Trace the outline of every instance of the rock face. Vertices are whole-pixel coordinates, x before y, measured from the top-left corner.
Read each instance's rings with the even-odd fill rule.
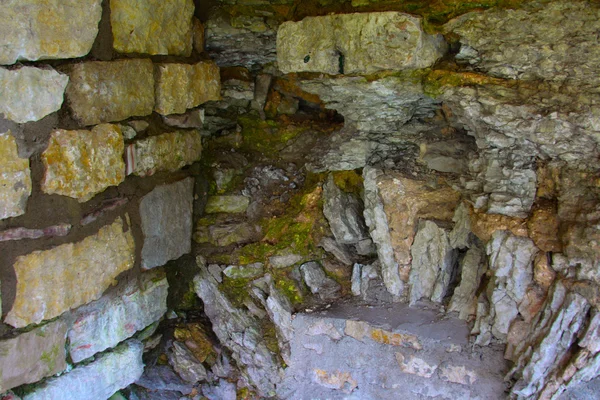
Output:
[[[448,292],[449,286],[455,273],[457,255],[450,244],[447,232],[431,221],[421,221],[419,225],[411,249],[412,262],[409,280],[410,288],[410,300],[411,304],[425,298],[441,304]]]
[[[19,60],[27,60],[31,61],[46,59],[74,58],[84,56],[89,52],[98,33],[98,25],[102,13],[101,0],[86,0],[82,1],[72,0],[52,0],[48,1],[34,0],[24,0],[3,4],[0,28],[0,64],[12,64]]]
[[[31,194],[32,184],[30,174],[29,160],[20,158],[18,154],[16,141],[10,132],[0,134],[0,220],[7,218],[14,217],[25,213],[27,200]]]
[[[332,232],[338,243],[350,244],[358,242],[368,237],[367,229],[364,222],[363,215],[363,206],[359,199],[351,194],[343,192],[335,183],[331,174],[323,187],[323,199],[324,203],[323,210],[324,214],[328,221]]]
[[[261,332],[259,320],[254,316],[240,309],[235,308],[223,293],[219,291],[216,280],[210,274],[201,264],[201,273],[194,278],[195,291],[204,303],[204,311],[211,321],[213,330],[221,343],[233,353],[233,357],[238,364],[242,365],[250,381],[260,392],[262,396],[270,396],[274,395],[275,386],[281,379],[280,375],[281,371],[273,355],[268,349]]]
[[[140,204],[140,212],[144,242],[142,250],[142,268],[148,269],[165,264],[169,260],[177,259],[184,254],[189,253],[191,249],[192,227],[193,192],[194,178],[188,178],[173,184],[159,186],[143,198]]]
[[[16,298],[12,309],[4,321],[15,327],[24,327],[31,323],[38,323],[45,319],[51,319],[68,310],[98,299],[104,291],[113,284],[117,275],[133,267],[135,256],[133,236],[130,229],[124,232],[123,220],[119,216],[113,224],[101,228],[98,233],[79,242],[61,245],[50,250],[38,251],[17,258],[14,268],[17,280]]]
[[[37,121],[61,108],[65,90],[69,81],[69,77],[52,69],[44,69],[32,67],[24,67],[14,70],[8,70],[0,67],[0,113],[4,114],[6,118],[18,123],[24,123],[32,121]]]
[[[591,71],[597,71],[600,66],[599,52],[591,35],[600,27],[600,9],[583,1],[554,1],[548,4],[535,4],[531,7],[519,10],[491,10],[479,13],[468,13],[448,23],[445,29],[459,36],[462,48],[456,58],[492,75],[505,78],[529,80],[541,79],[559,81],[575,81],[591,85],[598,80],[598,75]],[[572,61],[581,60],[577,64]],[[522,37],[528,38],[525,42]]]
[[[250,198],[246,196],[236,195],[230,195],[226,196],[210,196],[208,197],[206,206],[204,211],[208,214],[217,213],[241,213],[245,212],[248,207],[250,202]]]
[[[114,49],[123,53],[142,53],[154,55],[171,55],[190,56],[192,49],[192,34],[194,7],[194,0],[174,0],[167,2],[156,0],[112,0],[110,4],[112,33],[114,38]]]
[[[300,85],[306,91],[317,95],[329,108],[334,109],[344,116],[346,128],[350,127],[364,132],[394,134],[405,124],[414,117],[422,117],[432,114],[437,107],[438,102],[424,94],[421,82],[407,74],[407,76],[391,76],[376,80],[369,80],[363,77],[341,77],[317,79],[302,81]]]
[[[118,125],[104,124],[94,127],[91,131],[83,130],[70,131],[66,130],[57,130],[52,132],[48,147],[41,156],[45,169],[44,179],[42,183],[42,191],[49,194],[58,194],[76,198],[80,202],[87,201],[110,186],[118,186],[125,178],[125,164],[123,160],[124,143],[121,129]]]
[[[142,360],[143,344],[136,340],[131,340],[119,346],[110,352],[103,354],[90,364],[79,366],[65,374],[48,380],[36,387],[29,393],[23,396],[23,400],[61,399],[70,400],[95,400],[108,398],[120,389],[124,388],[137,380],[142,374],[144,367]]]
[[[219,100],[221,88],[219,70],[218,66],[212,62],[201,62],[194,64],[163,63],[155,65],[156,93],[156,102],[154,110],[162,115],[177,114],[183,114],[187,109],[192,108],[211,100]]]
[[[104,296],[98,300],[78,309],[76,313],[76,320],[68,333],[69,341],[69,353],[73,362],[77,363],[97,353],[115,346],[156,321],[167,311],[166,302],[168,287],[167,279],[162,272],[157,270],[143,274],[140,283],[136,280],[131,280],[121,285],[114,291]]]
[[[428,186],[426,182],[414,180],[403,177],[400,173],[383,171],[368,167],[363,170],[365,193],[365,220],[374,243],[376,244],[384,282],[390,293],[395,296],[406,295],[405,286],[409,279],[412,259],[411,249],[420,218],[429,218],[444,221],[451,221],[460,195],[449,187],[443,187],[435,188]]]
[[[70,80],[67,90],[67,98],[74,117],[84,125],[91,125],[106,122],[119,121],[134,116],[145,116],[151,114],[154,107],[154,82],[152,62],[148,59],[129,59],[106,62],[87,62],[73,65],[69,74]]]
[[[285,22],[279,28],[277,36],[277,61],[282,72],[321,72],[329,74],[367,74],[382,70],[399,70],[413,68],[428,68],[445,53],[446,45],[441,36],[425,34],[421,26],[421,20],[410,15],[394,12],[381,12],[379,13],[343,14],[318,17],[308,17],[299,22]]]
[[[67,369],[65,352],[66,336],[68,326],[65,320],[60,319],[10,339],[0,341],[0,378],[0,391],[4,392],[9,389],[24,384],[33,383],[45,377],[59,373]]]
[[[128,159],[128,168],[135,174],[139,176],[151,175],[159,171],[166,171],[173,172],[183,167],[199,160],[202,152],[202,138],[199,131],[194,130],[190,131],[179,131],[167,133],[141,140],[135,142],[133,146],[133,159]]]
[[[331,300],[339,296],[338,292],[341,290],[341,286],[334,280],[328,277],[327,276],[322,268],[318,263],[313,261],[303,264],[300,268],[304,281],[310,289],[312,293],[318,295],[323,300]]]

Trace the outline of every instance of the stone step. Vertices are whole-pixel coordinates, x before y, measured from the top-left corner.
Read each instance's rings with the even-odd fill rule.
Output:
[[[481,399],[489,400],[506,398],[504,378],[508,368],[501,347],[471,347],[468,340],[469,330],[464,321],[442,314],[422,304],[413,307],[403,304],[380,306],[341,304],[321,312],[296,314],[293,323],[295,334],[291,342],[291,358],[284,380],[278,388],[279,398],[299,400],[308,399]]]

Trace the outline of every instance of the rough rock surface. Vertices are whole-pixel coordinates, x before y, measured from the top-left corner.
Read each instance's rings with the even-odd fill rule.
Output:
[[[69,80],[68,76],[49,68],[23,67],[11,71],[0,67],[0,112],[8,119],[18,123],[24,123],[32,121],[37,121],[50,114],[60,109],[63,103],[64,95]]]
[[[241,213],[245,212],[248,207],[250,202],[250,198],[246,196],[236,195],[228,195],[224,196],[209,196],[207,200],[206,206],[204,211],[208,214],[215,213]]]
[[[142,274],[140,282],[132,279],[98,300],[79,308],[76,312],[76,320],[68,333],[69,341],[69,353],[73,361],[77,363],[91,356],[114,346],[155,322],[167,311],[166,304],[168,285],[166,278],[159,270]]]
[[[193,200],[193,190],[194,182],[193,178],[187,178],[172,184],[159,186],[147,195],[143,197],[140,203],[140,214],[144,239],[141,257],[142,269],[149,269],[159,266],[190,252],[191,248]]]
[[[182,114],[188,109],[192,108],[211,100],[220,100],[220,92],[221,88],[219,70],[218,66],[212,62],[202,62],[194,64],[165,63],[155,64],[156,96],[156,103],[154,107],[155,111],[162,115],[177,114]]]
[[[135,174],[139,176],[151,175],[159,171],[167,171],[174,172],[185,166],[193,163],[199,161],[202,151],[202,138],[199,131],[193,130],[191,131],[180,131],[172,132],[150,137],[146,139],[136,141],[134,145],[133,156],[133,160],[128,160],[128,167]]]
[[[323,212],[328,221],[332,232],[338,243],[347,244],[356,243],[368,237],[368,233],[363,218],[363,206],[360,200],[352,194],[343,192],[335,183],[332,174],[323,186]]]
[[[187,382],[191,383],[195,383],[199,381],[206,380],[208,376],[205,368],[202,364],[186,346],[185,344],[175,341],[171,350],[168,355],[169,361],[170,364],[180,377]]]
[[[234,307],[224,294],[217,288],[217,282],[199,261],[201,272],[194,279],[195,291],[204,303],[204,311],[211,321],[213,330],[223,346],[227,347],[233,353],[233,357],[239,365],[242,365],[250,381],[259,391],[264,396],[270,396],[274,394],[275,386],[281,379],[281,369],[272,353],[268,349],[261,331],[259,320],[249,313]]]
[[[429,35],[423,31],[420,19],[409,15],[395,12],[380,12],[378,13],[341,14],[318,17],[308,17],[299,22],[285,22],[279,28],[277,36],[277,55],[278,65],[282,72],[321,72],[329,74],[367,74],[382,70],[397,70],[411,68],[426,68],[431,66],[445,53],[446,45],[441,35]]]
[[[102,13],[101,0],[23,0],[3,3],[0,27],[0,64],[12,64],[19,60],[30,60],[75,58],[85,56],[90,50],[98,33],[98,25]]]
[[[110,352],[103,354],[90,364],[79,366],[67,373],[55,378],[51,378],[33,389],[33,391],[23,396],[23,400],[62,399],[67,400],[95,400],[109,398],[118,390],[126,387],[138,379],[142,374],[144,367],[142,360],[143,344],[136,340],[131,340],[120,345]]]
[[[13,338],[0,341],[0,378],[0,391],[4,392],[9,389],[24,384],[33,383],[45,377],[59,373],[67,369],[65,348],[68,325],[66,320],[60,319]]]
[[[365,220],[374,243],[376,244],[384,282],[390,293],[395,296],[407,295],[405,286],[409,279],[412,259],[410,250],[417,230],[419,219],[436,219],[442,221],[450,221],[459,200],[459,194],[447,186],[433,187],[426,182],[406,178],[400,173],[390,171],[386,172],[369,167],[363,170],[365,193]]]
[[[459,313],[459,318],[466,320],[471,316],[476,315],[476,293],[480,286],[483,275],[487,271],[485,252],[482,248],[474,247],[468,250],[461,261],[460,267],[461,273],[460,283],[455,289],[448,308],[449,311],[455,311]]]
[[[12,309],[6,317],[5,322],[15,327],[24,327],[31,323],[38,323],[45,319],[51,319],[68,310],[98,299],[107,288],[114,283],[115,279],[120,273],[133,267],[135,256],[134,242],[131,230],[124,231],[123,220],[119,216],[113,224],[101,228],[98,233],[79,242],[64,244],[49,250],[35,252],[18,257],[14,265],[17,280],[16,297]]]
[[[80,202],[85,202],[89,200],[95,195],[103,191],[110,186],[116,186],[125,180],[125,164],[123,160],[124,143],[121,129],[118,125],[102,124],[90,130],[56,130],[51,133],[49,143],[41,158],[45,168],[45,174],[42,183],[42,191],[49,194],[58,194],[76,198]]]
[[[424,94],[421,82],[417,79],[412,79],[408,73],[407,76],[390,76],[375,80],[369,80],[364,77],[342,77],[305,80],[300,83],[301,87],[308,92],[315,94],[330,108],[336,110],[345,117],[345,128],[351,127],[361,131],[373,133],[395,133],[406,123],[414,117],[424,117],[432,114],[437,107],[438,102]]]
[[[173,0],[166,2],[159,0],[146,0],[142,2],[135,0],[112,0],[110,4],[111,12],[111,24],[115,50],[124,53],[142,53],[154,55],[173,55],[190,56],[192,49],[193,17],[195,8],[193,0]]]
[[[312,261],[302,265],[300,268],[304,280],[306,284],[310,289],[312,293],[318,295],[323,300],[331,300],[339,296],[339,291],[341,290],[341,286],[334,280],[326,275],[322,267],[316,262]]]
[[[75,118],[85,125],[92,125],[104,122],[119,121],[134,116],[145,116],[151,114],[154,107],[154,82],[152,62],[148,59],[128,59],[105,62],[86,62],[73,65],[69,73],[70,80],[66,92],[70,107]]]
[[[410,252],[412,259],[409,281],[410,289],[410,303],[413,304],[422,299],[429,299],[435,302],[441,303],[447,294],[451,281],[455,274],[457,255],[450,244],[447,231],[439,227],[433,221],[420,221]]]
[[[0,134],[0,220],[7,218],[14,217],[25,213],[26,205],[28,199],[31,193],[32,185],[30,173],[29,160],[25,159],[19,157],[16,141],[10,131],[9,132]]]

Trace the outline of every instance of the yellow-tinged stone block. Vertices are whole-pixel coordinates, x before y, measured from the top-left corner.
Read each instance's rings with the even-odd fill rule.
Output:
[[[20,158],[18,154],[16,142],[10,131],[0,135],[0,219],[14,217],[25,213],[26,203],[31,193],[32,185],[30,174],[29,160]]]
[[[200,159],[202,150],[202,139],[199,131],[194,130],[190,131],[178,131],[150,137],[146,139],[137,141],[133,146],[133,159],[128,159],[128,169],[132,170],[135,175],[142,176],[151,175],[158,171],[166,171],[173,172]]]
[[[192,32],[194,8],[194,0],[111,0],[110,4],[111,10],[111,23],[114,40],[113,45],[114,49],[123,53],[141,53],[155,55],[173,55],[190,56],[192,49]]]
[[[90,50],[98,33],[98,26],[102,13],[101,0],[16,0],[12,1],[1,1],[0,6],[0,64],[12,64],[19,60],[28,60],[73,58],[85,56]]]
[[[67,98],[74,117],[84,125],[93,125],[105,122],[120,121],[133,116],[145,116],[151,114],[154,106],[154,72],[152,62],[148,59],[127,59],[105,62],[86,62],[73,65],[70,69],[69,75],[70,79],[66,92]]]
[[[219,67],[213,61],[207,62],[203,61],[195,64],[164,63],[155,65],[156,93],[155,91],[156,100],[155,111],[163,115],[176,114],[183,114],[187,109],[192,108],[211,100],[219,100],[221,88]]]
[[[5,319],[6,323],[18,328],[56,317],[69,310],[99,298],[108,287],[116,283],[115,278],[122,272],[132,268],[135,260],[135,246],[131,229],[124,227],[123,220],[119,217],[115,222],[100,229],[98,233],[79,242],[66,244],[44,251],[36,251],[17,258],[14,266],[17,282],[16,293],[13,307]]]
[[[57,130],[52,132],[48,147],[41,156],[45,169],[45,173],[42,185],[42,191],[49,194],[57,194],[76,198],[80,202],[87,201],[110,186],[119,185],[125,178],[125,164],[123,160],[124,142],[120,126],[111,124],[104,124],[94,127],[91,131],[85,130]]]

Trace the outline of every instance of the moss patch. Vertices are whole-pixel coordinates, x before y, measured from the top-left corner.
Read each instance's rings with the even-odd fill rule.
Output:
[[[339,171],[333,172],[333,176],[334,182],[341,190],[348,193],[352,193],[356,194],[360,196],[363,191],[364,187],[364,181],[360,170],[354,170],[350,171]]]

